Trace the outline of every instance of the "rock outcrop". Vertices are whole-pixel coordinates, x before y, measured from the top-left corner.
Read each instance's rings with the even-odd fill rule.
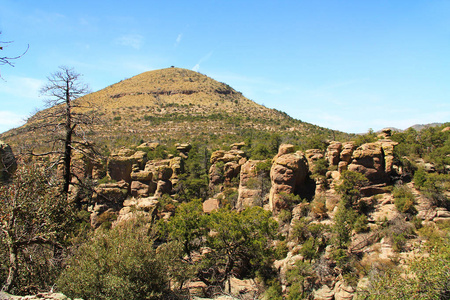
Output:
[[[128,149],[122,149],[117,152],[112,154],[108,159],[107,166],[107,175],[113,180],[119,181],[123,180],[129,183],[131,182],[131,173],[133,169],[134,164],[138,165],[139,169],[143,169],[145,164],[147,161],[147,154],[142,151],[133,152],[135,151]]]
[[[240,150],[236,145],[240,144],[233,144],[233,149],[228,151],[220,150],[213,152],[210,159],[211,165],[209,172],[209,176],[210,182],[209,188],[212,193],[216,193],[222,190],[224,186],[233,186],[237,181],[240,173],[241,167],[247,160],[247,157],[244,151]]]
[[[317,160],[324,158],[324,155],[322,150],[318,149],[309,149],[305,151],[305,156],[307,160],[309,168],[309,170],[311,173],[315,173],[316,169],[316,164]]]
[[[121,182],[101,184],[96,187],[95,192],[93,196],[93,201],[94,205],[91,214],[91,225],[95,228],[105,221],[110,221],[115,218],[116,213],[123,207],[123,203],[127,197],[129,190],[129,184],[122,180]]]
[[[385,168],[384,152],[382,147],[380,143],[368,143],[362,145],[356,149],[353,153],[352,158],[352,162],[348,166],[348,170],[357,172],[361,173],[367,177],[371,183],[384,183],[388,181],[388,177]]]
[[[270,176],[272,184],[269,197],[269,206],[270,210],[277,212],[283,209],[284,204],[281,198],[282,197],[281,193],[294,194],[299,194],[305,183],[308,172],[307,162],[303,153],[299,151],[294,152],[294,146],[292,145],[284,144],[280,146],[278,154],[274,158],[272,167],[270,172]]]
[[[17,164],[16,159],[10,146],[4,142],[0,140],[0,181],[8,180],[8,179],[15,171],[17,167]]]
[[[258,170],[258,164],[264,163],[264,161],[258,160],[249,160],[241,166],[239,186],[238,193],[239,193],[238,198],[236,205],[236,208],[239,212],[247,207],[258,206],[263,206],[264,200],[269,183],[266,181],[270,174],[265,174],[265,170]],[[268,185],[265,188],[264,185]]]
[[[338,166],[340,159],[340,155],[342,148],[342,143],[334,141],[330,143],[330,144],[327,148],[326,155],[327,161],[328,159],[329,166]]]

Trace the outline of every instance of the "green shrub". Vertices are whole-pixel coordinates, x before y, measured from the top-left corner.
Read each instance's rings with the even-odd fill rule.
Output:
[[[282,289],[280,284],[278,281],[274,283],[265,291],[263,299],[272,300],[283,300],[282,291]]]
[[[406,213],[414,215],[417,214],[417,210],[414,205],[415,203],[415,198],[411,191],[405,186],[396,186],[393,191],[393,195],[395,199],[394,203],[398,211],[402,213]]]
[[[369,229],[368,225],[368,221],[367,216],[363,215],[361,215],[357,217],[355,222],[353,226],[354,231],[357,233],[367,232]]]
[[[289,291],[286,299],[292,300],[309,299],[312,294],[314,286],[314,283],[317,277],[310,263],[305,262],[298,260],[295,264],[293,268],[289,269],[286,274],[287,279],[289,286]]]
[[[140,221],[133,221],[122,226],[118,226],[110,230],[97,230],[96,234],[92,240],[78,249],[68,262],[67,267],[57,281],[58,289],[69,297],[89,299],[159,299],[169,290],[169,282],[166,271],[168,261],[160,259],[161,253],[155,250],[152,239],[148,234],[148,228]]]
[[[278,217],[279,221],[283,224],[286,224],[290,222],[292,215],[291,211],[289,210],[283,209],[279,212]]]

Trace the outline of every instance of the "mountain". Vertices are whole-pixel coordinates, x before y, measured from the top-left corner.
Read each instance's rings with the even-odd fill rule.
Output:
[[[427,128],[440,126],[444,123],[431,123],[427,124],[416,124],[407,128],[407,129],[411,128],[417,131],[420,131]]]
[[[77,99],[77,104],[85,108],[79,110],[85,113],[94,113],[99,121],[86,134],[99,144],[112,148],[135,145],[142,141],[156,141],[168,144],[179,142],[200,141],[213,144],[219,144],[257,138],[263,138],[276,133],[295,144],[313,135],[317,135],[332,139],[345,134],[293,119],[285,113],[258,104],[248,99],[225,83],[221,83],[207,76],[190,70],[178,68],[168,68],[143,73]],[[45,147],[44,138],[47,133],[33,130],[31,136],[29,129],[45,111],[41,111],[31,118],[22,127],[3,133],[0,137],[14,147],[26,141],[32,141]]]

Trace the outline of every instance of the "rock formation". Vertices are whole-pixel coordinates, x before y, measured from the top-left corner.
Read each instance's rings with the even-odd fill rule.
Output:
[[[269,177],[264,170],[258,170],[258,164],[264,163],[264,161],[258,160],[249,160],[241,166],[239,186],[238,193],[239,193],[238,198],[236,205],[236,208],[239,212],[247,207],[256,206],[263,206],[265,195],[265,191],[267,187],[262,186],[266,184],[268,187],[269,183],[264,180]]]
[[[143,168],[147,160],[147,154],[142,151],[133,152],[135,151],[128,149],[122,149],[117,152],[112,154],[108,159],[107,166],[107,175],[113,180],[119,181],[123,180],[130,183],[131,179],[130,175],[133,169],[132,168],[134,164],[138,165],[139,169]]]
[[[330,144],[327,148],[326,155],[327,161],[328,159],[329,166],[338,166],[338,164],[340,160],[340,155],[342,148],[342,143],[334,141],[330,143]]]
[[[233,186],[233,180],[236,181],[240,173],[241,167],[247,160],[245,152],[237,148],[237,144],[233,144],[233,149],[227,151],[223,150],[219,150],[212,153],[210,160],[211,166],[209,172],[210,185],[209,187],[212,194],[221,190],[223,186]]]
[[[384,154],[382,146],[378,143],[368,143],[362,145],[356,149],[353,153],[352,158],[352,162],[348,166],[348,170],[357,172],[361,173],[367,177],[371,183],[384,183],[388,181],[388,177],[385,171],[385,165]]]
[[[307,162],[303,153],[299,151],[294,152],[294,145],[284,144],[280,146],[278,154],[274,157],[270,175],[272,186],[270,191],[269,202],[270,211],[278,212],[283,206],[280,193],[294,194],[298,194],[304,185],[308,172]]]
[[[315,164],[317,160],[324,158],[324,155],[322,150],[318,149],[309,149],[305,151],[305,156],[308,162],[310,172],[313,173],[315,173],[315,168],[316,168]]]
[[[17,164],[16,159],[10,146],[4,142],[0,140],[0,181],[8,180],[9,177],[13,174],[17,167]]]

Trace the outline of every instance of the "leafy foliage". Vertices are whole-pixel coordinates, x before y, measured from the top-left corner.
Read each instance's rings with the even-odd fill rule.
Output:
[[[362,299],[450,299],[450,245],[448,236],[434,238],[436,239],[430,240],[428,245],[430,250],[429,256],[424,256],[418,257],[409,262],[409,268],[403,270],[394,268],[387,269],[382,272],[373,273],[369,286],[366,290],[361,291],[358,296]]]
[[[365,176],[360,173],[352,171],[344,171],[341,175],[341,184],[337,185],[335,189],[341,196],[343,202],[346,207],[351,207],[356,205],[358,200],[361,199],[360,188],[368,184],[368,180]]]
[[[253,207],[246,209],[240,213],[223,209],[211,213],[209,218],[208,227],[212,232],[206,238],[206,246],[211,250],[205,254],[199,274],[200,279],[210,286],[216,285],[221,286],[232,275],[238,275],[235,270],[240,269],[241,275],[254,276],[257,271],[263,271],[271,262],[273,255],[269,242],[275,235],[277,224],[271,217],[269,212],[265,211],[259,207]]]
[[[393,195],[395,199],[395,205],[398,211],[402,213],[407,213],[412,215],[417,214],[417,210],[414,205],[415,203],[415,198],[411,191],[405,186],[396,186],[393,191]]]
[[[202,237],[206,235],[206,224],[207,220],[205,215],[203,215],[202,204],[198,198],[188,203],[182,203],[176,210],[175,216],[170,219],[167,225],[169,239],[177,241],[183,245],[183,252],[190,257],[192,252],[192,251],[200,249]]]
[[[73,256],[69,259],[66,270],[60,276],[57,283],[59,289],[68,296],[88,299],[157,299],[169,293],[169,280],[166,272],[168,264],[167,251],[156,251],[151,233],[149,236],[149,229],[142,220],[137,219],[115,227],[110,230],[98,230],[92,240],[79,248]],[[170,256],[171,260],[176,261],[174,257]]]

